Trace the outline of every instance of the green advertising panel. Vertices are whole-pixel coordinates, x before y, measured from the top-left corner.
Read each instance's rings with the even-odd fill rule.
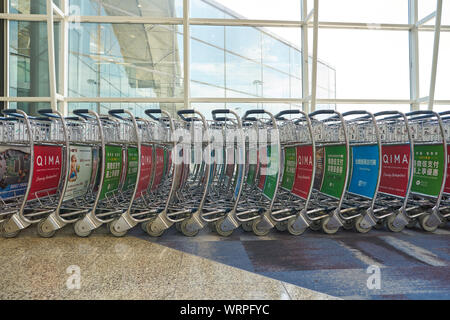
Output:
[[[281,187],[288,190],[292,190],[294,182],[296,170],[296,160],[297,156],[295,147],[289,147],[284,150],[284,170],[283,177],[281,185]]]
[[[128,148],[127,151],[127,169],[126,176],[123,188],[123,190],[127,190],[129,189],[136,184],[137,180],[138,164],[138,149],[133,147],[134,148]]]
[[[324,176],[323,181],[320,192],[335,198],[340,198],[344,190],[345,183],[346,177],[347,161],[347,157],[346,146],[326,146],[324,152]]]
[[[248,158],[249,163],[249,167],[247,177],[247,184],[253,186],[255,183],[256,178],[256,174],[258,169],[257,160],[258,162],[257,155],[257,150],[255,149],[250,149],[248,153],[249,159]]]
[[[105,168],[103,185],[100,194],[100,200],[104,199],[107,193],[117,190],[119,186],[120,180],[120,175],[122,163],[122,148],[118,146],[105,146]]]
[[[416,145],[414,148],[414,169],[413,180],[411,188],[411,192],[419,193],[425,195],[436,197],[438,196],[443,182],[444,170],[444,149],[442,145]]]
[[[278,146],[268,146],[267,151],[268,160],[269,162],[267,168],[267,174],[265,180],[264,188],[263,192],[265,196],[272,200],[274,196],[276,190],[278,178],[279,161]]]

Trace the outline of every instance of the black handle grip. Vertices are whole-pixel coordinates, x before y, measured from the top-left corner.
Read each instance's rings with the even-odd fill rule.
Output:
[[[425,115],[433,116],[437,114],[436,113],[432,111],[428,110],[416,110],[418,111],[413,111],[406,114],[406,116],[408,116]]]
[[[111,109],[113,110],[109,110],[108,113],[113,116],[115,116],[119,114],[124,114],[125,112],[125,110],[123,109]]]
[[[440,112],[439,115],[441,116],[450,115],[450,111],[442,111],[444,112]]]
[[[336,114],[336,111],[334,110],[317,110],[309,114],[309,117],[311,117],[322,114]]]
[[[145,114],[151,118],[152,119],[156,121],[157,121],[161,120],[153,115],[155,114],[160,114],[162,113],[160,109],[147,109],[146,111],[145,109]]]
[[[246,112],[243,117],[243,119],[247,119],[248,116],[252,114],[264,114],[267,112],[263,109],[254,109],[250,110],[246,111]]]
[[[89,114],[90,110],[88,109],[76,109],[78,110],[74,110],[73,112],[75,115],[79,115],[80,116]]]
[[[38,113],[42,115],[54,114],[54,110],[52,109],[40,109],[39,111],[38,109]]]
[[[294,115],[301,114],[301,111],[297,109],[293,109],[291,110],[286,110],[279,112],[276,116],[275,114],[275,118],[282,118],[282,116],[287,115]]]
[[[177,111],[177,113],[182,120],[188,122],[192,122],[194,118],[187,118],[183,115],[191,114],[195,114],[195,110],[191,109],[183,109],[185,110],[181,110]]]
[[[4,109],[6,110],[2,110],[2,113],[5,115],[17,114],[17,109]]]
[[[352,110],[354,111],[349,111],[342,114],[343,117],[351,115],[371,115],[368,111],[360,110]]]

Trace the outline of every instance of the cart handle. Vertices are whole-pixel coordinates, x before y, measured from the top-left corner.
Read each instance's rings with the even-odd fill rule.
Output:
[[[342,114],[342,116],[356,115],[360,115],[364,114],[365,115],[371,115],[369,116],[373,115],[369,112],[364,110],[352,110],[354,111],[349,111]]]
[[[76,109],[78,110],[74,110],[73,113],[78,116],[85,119],[89,118],[91,117],[87,115],[91,113],[91,110],[87,109]]]
[[[243,117],[243,120],[247,120],[248,115],[255,114],[266,114],[267,112],[263,109],[254,109],[250,110],[246,111],[246,112]]]
[[[123,109],[111,109],[113,110],[109,110],[108,113],[110,115],[121,120],[124,120],[124,118],[119,115],[122,114],[127,114],[125,110]]]
[[[216,109],[211,112],[213,117],[213,120],[218,121],[227,121],[223,119],[229,119],[225,117],[223,117],[217,118],[217,114],[229,114],[230,112],[230,110],[228,109]]]
[[[16,109],[6,109],[1,111],[5,116],[9,115],[9,116],[17,118],[23,118],[23,115],[19,113],[20,112]]]
[[[317,115],[324,114],[336,114],[338,113],[334,110],[317,110],[309,114],[309,117],[313,117]]]
[[[195,118],[194,117],[188,118],[183,115],[192,114],[196,114],[196,111],[193,109],[183,109],[185,110],[181,110],[177,111],[178,116],[184,121],[189,122],[193,122]]]
[[[42,109],[38,110],[38,113],[46,117],[51,118],[60,118],[60,115],[52,109]]]
[[[161,109],[147,109],[146,111],[145,109],[145,114],[151,118],[156,121],[158,121],[161,119],[156,117],[155,118],[154,114],[160,114],[160,115],[162,114]]]

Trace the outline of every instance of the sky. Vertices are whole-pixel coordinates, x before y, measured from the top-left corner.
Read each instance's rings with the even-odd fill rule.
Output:
[[[409,45],[407,31],[390,31],[376,30],[376,23],[408,23],[408,0],[319,0],[319,21],[360,22],[375,24],[371,30],[345,30],[319,29],[319,49],[318,58],[336,69],[336,99],[409,99]],[[300,0],[215,0],[249,19],[300,20]],[[435,98],[450,100],[450,50],[450,32],[441,32],[441,39]],[[430,32],[420,32],[419,38],[420,90],[420,97],[428,96],[430,81],[434,33]],[[270,28],[270,30],[300,47],[300,31],[296,28]],[[429,0],[419,0],[419,20],[435,10],[437,1]],[[442,24],[450,24],[450,0],[443,0],[443,9]],[[309,48],[310,54],[312,49],[312,29],[309,33]],[[314,1],[308,0],[309,11]],[[435,24],[433,19],[427,24]]]

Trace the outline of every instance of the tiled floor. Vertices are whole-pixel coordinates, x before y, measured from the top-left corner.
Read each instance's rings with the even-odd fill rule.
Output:
[[[132,236],[118,239],[106,234],[106,229],[99,230],[89,238],[81,239],[73,235],[71,229],[64,230],[52,239],[40,239],[33,228],[22,232],[17,239],[0,239],[0,266],[2,273],[0,280],[0,299],[334,299],[329,296],[291,284],[193,255],[155,243],[148,242]],[[70,274],[71,270],[79,270],[79,273]],[[78,283],[75,278],[79,280],[79,289],[73,286]],[[137,227],[135,232],[143,232]]]
[[[169,247],[282,281],[346,299],[450,299],[450,226],[437,230],[434,234],[426,233],[417,228],[409,229],[397,234],[382,230],[373,230],[367,234],[357,234],[352,231],[341,231],[335,235],[331,236],[316,232],[309,231],[299,237],[294,237],[287,234],[274,231],[265,237],[258,237],[238,229],[230,238],[222,238],[205,230],[195,238],[185,239],[174,230],[170,230],[161,238],[151,239],[138,230],[131,232],[136,236]],[[372,273],[368,273],[368,266],[376,266],[380,268],[380,289],[368,289],[367,282]]]
[[[113,238],[102,228],[86,239],[77,238],[69,227],[50,239],[40,239],[33,228],[22,232],[17,239],[0,239],[0,265],[3,275],[0,279],[0,299],[22,298],[101,299],[113,298],[124,299],[205,299],[221,298],[226,299],[328,299],[332,296],[349,299],[450,299],[450,226],[431,234],[425,233],[418,229],[408,229],[399,234],[374,230],[367,234],[357,234],[351,231],[341,231],[332,237],[318,232],[307,232],[299,238],[275,231],[264,237],[258,237],[239,229],[228,238],[223,238],[205,229],[195,238],[186,238],[173,229],[169,230],[160,238],[150,238],[138,227],[134,229],[124,238]],[[380,268],[381,289],[368,289],[367,280],[372,275],[367,273],[367,268],[374,265]],[[71,266],[79,267],[81,277],[80,289],[69,290],[66,283],[71,276],[66,269]]]

